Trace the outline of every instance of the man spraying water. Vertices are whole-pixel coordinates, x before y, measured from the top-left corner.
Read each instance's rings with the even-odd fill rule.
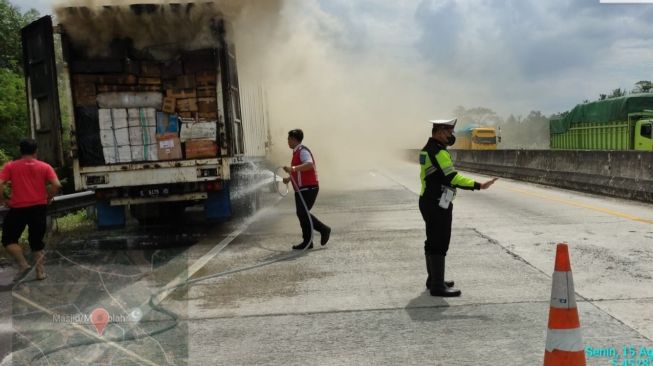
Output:
[[[303,241],[292,248],[296,250],[310,249],[314,246],[311,240],[311,220],[313,224],[313,228],[321,234],[321,245],[326,245],[330,236],[331,228],[326,225],[313,215],[310,212],[316,200],[319,190],[319,185],[314,158],[310,150],[302,144],[304,136],[302,129],[295,129],[288,132],[288,147],[293,150],[291,165],[282,168],[292,176],[283,179],[285,184],[292,183],[295,194],[296,213],[298,217],[302,231]],[[306,209],[302,202],[302,197],[306,205]]]

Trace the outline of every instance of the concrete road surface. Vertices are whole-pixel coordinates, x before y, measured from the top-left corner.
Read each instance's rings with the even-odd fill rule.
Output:
[[[596,356],[588,357],[588,365],[653,364],[653,206],[501,179],[489,192],[460,192],[454,204],[454,224],[446,278],[455,280],[464,295],[448,300],[429,296],[424,287],[423,224],[417,205],[418,167],[409,163],[372,171],[354,171],[339,179],[322,175],[324,185],[313,213],[334,229],[329,244],[294,257],[290,247],[301,239],[292,196],[279,200],[268,194],[268,206],[244,226],[242,220],[213,226],[190,226],[171,241],[186,239],[189,244],[169,247],[130,246],[108,249],[106,239],[92,239],[105,245],[59,244],[60,254],[50,253],[50,278],[42,283],[27,282],[19,288],[1,293],[5,325],[0,330],[12,345],[5,364],[77,364],[284,365],[542,365],[556,242],[569,242],[584,344],[596,351]],[[104,306],[113,315],[131,314],[133,309],[143,309],[143,318],[135,324],[120,319],[106,327],[112,341],[64,348],[65,341],[82,343],[93,338],[77,328],[53,322],[48,310],[66,314],[83,313],[99,306]],[[190,274],[191,278],[210,277],[189,287],[162,291],[167,284],[183,282]],[[163,311],[152,310],[146,304],[151,297],[160,300]],[[222,276],[213,274],[258,265],[262,266]],[[625,359],[624,350],[640,356]],[[119,238],[138,236],[129,230]],[[79,255],[74,263],[62,258]],[[605,357],[614,347],[617,357]],[[130,332],[143,336],[130,339]]]

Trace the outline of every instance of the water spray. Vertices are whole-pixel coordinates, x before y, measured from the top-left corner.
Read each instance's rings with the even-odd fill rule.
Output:
[[[121,338],[106,339],[102,340],[94,339],[71,344],[64,345],[53,349],[42,351],[31,359],[34,362],[51,354],[67,349],[83,346],[87,346],[99,343],[110,342],[120,343],[126,341],[131,341],[160,334],[177,327],[180,316],[158,304],[166,297],[161,295],[165,292],[169,293],[179,288],[186,287],[211,279],[223,277],[233,274],[258,268],[284,261],[297,258],[305,254],[310,245],[306,245],[302,250],[294,252],[286,256],[272,260],[253,265],[213,274],[192,279],[187,279],[177,284],[170,286],[166,286],[155,291],[151,294],[148,300],[139,307],[134,310],[140,311],[141,319],[147,306],[153,311],[166,315],[173,323],[169,325],[153,331],[140,334],[130,334]],[[274,183],[278,194],[283,198],[289,194],[289,190],[288,183],[283,182],[282,174],[287,175],[281,166],[274,170]],[[311,231],[311,235],[309,243],[313,243],[314,237],[314,227],[311,215],[302,193],[292,175],[287,176],[288,182],[292,184],[308,216]],[[239,233],[243,231],[252,223],[257,219],[256,215],[244,222],[238,231]],[[230,241],[218,250],[217,255],[232,242]]]

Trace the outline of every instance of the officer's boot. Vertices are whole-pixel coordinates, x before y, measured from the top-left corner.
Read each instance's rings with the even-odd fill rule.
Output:
[[[439,255],[427,255],[427,258],[431,273],[431,278],[429,290],[431,296],[450,297],[456,297],[461,295],[461,291],[457,289],[448,287],[444,282],[445,264],[445,256]]]
[[[426,288],[429,289],[430,289],[431,274],[431,270],[429,264],[428,255],[425,255],[426,261],[426,266],[428,275],[427,277],[426,284]],[[450,288],[454,286],[454,281],[444,281],[445,285]]]

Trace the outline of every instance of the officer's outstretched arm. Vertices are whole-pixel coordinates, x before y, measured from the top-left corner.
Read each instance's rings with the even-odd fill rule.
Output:
[[[477,182],[470,178],[464,176],[458,173],[454,168],[453,163],[449,154],[446,150],[441,150],[436,156],[436,160],[442,171],[445,176],[446,181],[450,183],[450,185],[459,188],[469,190],[477,190],[481,189],[481,184]]]

